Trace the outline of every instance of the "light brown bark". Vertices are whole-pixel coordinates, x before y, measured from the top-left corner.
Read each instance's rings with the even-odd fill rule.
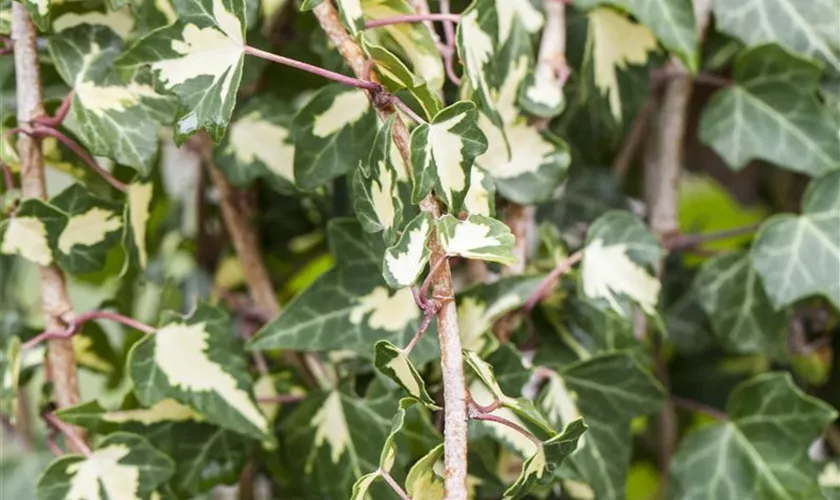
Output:
[[[17,119],[20,127],[27,127],[32,119],[44,114],[35,28],[24,6],[17,2],[12,2],[12,37],[14,45],[17,104]],[[71,339],[49,340],[47,352],[46,365],[48,380],[52,381],[56,404],[61,408],[78,404],[80,400],[77,379],[77,368]],[[61,331],[68,327],[64,320],[72,320],[73,311],[62,272],[55,264],[38,268],[42,309],[46,330]],[[21,168],[21,190],[24,198],[47,199],[43,157],[40,141],[25,134],[19,134],[17,145]],[[68,440],[72,451],[81,452],[73,443]],[[81,429],[74,429],[83,438]]]

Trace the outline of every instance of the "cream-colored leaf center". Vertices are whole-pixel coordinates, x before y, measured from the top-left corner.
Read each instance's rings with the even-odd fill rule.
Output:
[[[19,217],[10,219],[0,250],[1,253],[9,255],[19,255],[34,263],[44,266],[51,264],[53,259],[52,252],[48,244],[46,230],[43,223],[35,217]]]
[[[117,213],[99,207],[95,207],[82,214],[71,217],[67,225],[60,235],[58,242],[58,249],[65,254],[69,254],[75,245],[90,247],[102,242],[108,234],[120,229],[123,225]]]
[[[387,252],[385,258],[385,264],[396,282],[402,286],[408,286],[414,283],[425,266],[425,262],[423,256],[425,250],[426,240],[429,230],[429,221],[424,219],[419,227],[411,230],[408,235],[409,239],[407,249],[403,252]]]
[[[316,116],[312,132],[317,137],[324,138],[332,135],[360,120],[370,108],[368,97],[363,90],[354,89],[342,93],[336,96],[328,109],[322,113]]]
[[[351,323],[358,325],[367,315],[367,323],[370,328],[380,330],[385,330],[389,332],[400,332],[405,330],[411,322],[419,316],[419,310],[416,306],[410,288],[403,288],[390,295],[387,287],[381,286],[376,288],[368,295],[358,298],[358,303],[352,310],[350,316]]]
[[[234,122],[230,128],[230,144],[226,152],[232,152],[240,164],[249,165],[255,161],[259,161],[266,165],[272,172],[285,179],[294,182],[293,160],[294,156],[294,145],[288,141],[289,132],[286,128],[263,119],[259,112],[255,111]]]
[[[602,240],[598,239],[588,245],[585,250],[582,266],[582,276],[584,293],[591,298],[605,298],[616,311],[621,312],[622,310],[616,299],[616,294],[624,294],[636,302],[647,314],[654,314],[660,289],[660,282],[628,257],[626,245],[622,244],[616,245],[604,246]]]
[[[316,429],[314,446],[319,449],[325,442],[330,446],[331,456],[332,463],[338,463],[343,453],[351,444],[351,438],[344,413],[340,395],[337,391],[333,391],[326,399],[323,405],[312,418],[312,424]]]
[[[128,186],[129,223],[133,234],[133,240],[138,252],[138,256],[141,268],[145,268],[147,260],[147,253],[145,243],[146,229],[146,225],[150,216],[150,207],[153,191],[153,185],[150,183],[133,183]]]
[[[112,411],[108,412],[103,415],[103,420],[110,422],[119,423],[135,422],[146,426],[162,422],[173,422],[194,421],[199,422],[205,420],[202,416],[190,408],[173,399],[167,399],[161,400],[150,408],[145,408],[132,410]]]
[[[84,461],[72,463],[66,468],[66,473],[71,476],[69,489],[65,500],[96,500],[102,498],[108,498],[112,500],[137,500],[138,496],[140,474],[138,466],[122,464],[118,462],[130,453],[130,449],[124,445],[114,445],[94,451]]]

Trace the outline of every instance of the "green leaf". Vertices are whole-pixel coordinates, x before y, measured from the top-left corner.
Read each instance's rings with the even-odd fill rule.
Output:
[[[731,168],[741,170],[753,159],[765,160],[787,169],[815,176],[840,167],[840,151],[837,147],[837,128],[827,109],[819,103],[816,93],[821,71],[816,63],[787,52],[777,45],[764,45],[752,48],[740,54],[735,62],[734,77],[736,84],[715,94],[705,108],[700,121],[700,139],[720,154]]]
[[[433,410],[439,409],[427,390],[423,379],[406,353],[388,340],[383,340],[376,343],[374,349],[374,366],[382,373],[397,383],[411,396]]]
[[[805,394],[795,386],[789,374],[768,373],[753,378],[738,385],[730,395],[727,406],[729,421],[712,424],[690,434],[682,441],[671,466],[673,494],[675,498],[688,498],[713,494],[719,500],[751,498],[790,500],[821,497],[817,481],[818,467],[808,456],[808,448],[838,414],[829,405]],[[738,464],[738,474],[727,468],[723,464]]]
[[[266,95],[256,97],[236,112],[234,120],[221,144],[215,150],[215,165],[223,171],[232,184],[239,186],[247,186],[257,178],[264,179],[280,191],[290,191],[295,182],[293,165],[295,149],[290,130],[292,112],[284,102]]]
[[[71,454],[62,456],[53,461],[44,472],[38,481],[37,488],[38,498],[42,500],[63,500],[67,498],[105,499],[122,498],[134,500],[148,499],[157,487],[162,485],[172,476],[174,469],[174,461],[155,448],[144,438],[138,435],[120,432],[112,434],[105,438],[89,457]]]
[[[439,239],[441,245],[448,256],[459,256],[464,258],[482,260],[509,265],[517,261],[512,253],[514,238],[509,227],[502,222],[492,218],[479,215],[472,215],[462,221],[450,214],[446,214],[435,221]]]
[[[423,23],[398,23],[364,31],[364,41],[383,47],[407,63],[413,74],[417,76],[420,82],[424,82],[433,94],[442,88],[444,81],[444,70],[437,44]],[[361,0],[365,20],[387,18],[404,15],[416,14],[413,5],[405,0]]]
[[[357,216],[364,230],[369,233],[383,233],[383,240],[388,244],[393,244],[402,221],[403,205],[399,196],[398,181],[399,176],[391,156],[392,128],[395,117],[393,116],[377,131],[372,149],[366,163],[362,162],[353,177],[353,205]]]
[[[840,309],[840,282],[836,278],[840,273],[840,232],[836,231],[840,223],[840,172],[833,172],[811,182],[803,198],[801,216],[788,214],[776,215],[765,222],[756,236],[750,254],[753,265],[763,281],[764,288],[777,310],[805,297],[819,295],[826,297],[836,309]]]
[[[586,431],[588,427],[579,419],[568,423],[561,433],[542,443],[537,449],[534,455],[530,456],[524,463],[520,474],[514,483],[505,492],[505,499],[519,499],[525,497],[529,491],[539,484],[549,484],[553,478],[553,472],[558,469],[565,459],[577,449],[579,441]]]
[[[649,315],[654,315],[661,285],[658,280],[644,267],[650,266],[659,261],[662,251],[657,241],[642,221],[630,212],[620,211],[610,211],[598,218],[588,229],[581,269],[581,281],[583,293],[588,297],[594,299],[605,299],[615,311],[622,313],[623,309],[617,300],[621,297],[627,297],[636,303]]]
[[[416,332],[422,318],[409,288],[403,288],[392,294],[381,277],[380,259],[366,243],[364,234],[356,221],[345,219],[333,219],[328,228],[328,236],[337,264],[285,307],[279,316],[266,325],[250,342],[249,349],[258,350],[281,348],[300,350],[328,351],[332,350],[349,351],[366,358],[372,356],[374,343],[385,338],[396,345],[406,345]],[[429,330],[413,350],[414,361],[421,364],[437,356],[434,321]]]
[[[425,268],[431,255],[427,243],[432,227],[430,215],[422,211],[406,225],[401,236],[396,244],[386,249],[383,264],[383,276],[390,287],[396,289],[413,285]]]
[[[355,35],[360,31],[364,29],[364,21],[361,0],[336,0],[340,15],[343,22],[351,34]]]
[[[175,128],[175,140],[179,144],[203,128],[217,143],[221,140],[231,118],[242,73],[245,44],[245,3],[241,0],[179,0],[174,3],[179,15],[176,23],[153,31],[141,39],[116,60],[117,67],[130,71],[142,66],[149,66],[153,70],[160,85],[168,91],[176,93],[181,101]]]
[[[42,31],[49,31],[50,26],[51,12],[54,2],[54,0],[25,0],[21,2],[27,9],[34,24]]]
[[[157,124],[146,110],[142,99],[146,97],[154,98],[158,97],[152,87],[135,81],[127,84],[121,81],[114,68],[114,61],[122,50],[122,39],[106,26],[82,24],[62,31],[60,36],[51,37],[49,43],[50,53],[63,79],[75,92],[65,125],[76,134],[92,155],[110,157],[119,163],[130,166],[145,175],[149,173],[152,160],[157,151]]]
[[[467,289],[457,295],[458,307],[458,320],[459,332],[463,348],[470,351],[483,352],[491,341],[487,337],[496,321],[506,314],[523,306],[542,281],[542,277],[516,277],[512,276],[502,278],[492,284],[478,284]]]
[[[693,7],[691,0],[574,0],[575,7],[587,10],[606,5],[618,7],[629,12],[652,31],[665,47],[676,54],[692,73],[697,71],[699,66],[699,59],[698,38]]]
[[[376,130],[376,116],[370,104],[365,91],[339,84],[333,84],[321,88],[295,116],[292,122],[292,135],[295,146],[294,165],[294,175],[299,186],[305,190],[311,190],[357,168],[360,162],[367,160],[371,151]]]
[[[786,347],[789,324],[789,311],[783,309],[776,312],[747,254],[737,253],[730,253],[714,257],[705,263],[695,279],[695,286],[701,305],[711,320],[713,329],[724,347],[731,352],[742,353],[762,353],[774,359],[782,360],[786,358]]]
[[[3,343],[4,349],[0,358],[0,413],[7,415],[11,423],[15,424],[18,414],[18,403],[17,398],[21,367],[21,344],[20,339],[16,336],[8,336]]]
[[[443,444],[435,447],[415,463],[409,471],[406,480],[406,492],[410,498],[420,500],[443,500],[444,496],[444,478],[436,469],[436,465],[440,462],[443,456],[444,450]]]
[[[138,179],[127,186],[127,202],[123,213],[124,227],[122,241],[127,257],[124,272],[131,268],[144,270],[148,261],[148,255],[146,247],[147,224],[151,214],[151,205],[153,197],[153,183],[143,181]]]
[[[415,180],[412,199],[416,204],[434,189],[437,196],[444,200],[450,212],[456,213],[460,211],[470,185],[470,174],[476,157],[487,151],[487,140],[477,124],[478,114],[473,103],[466,101],[460,101],[440,111],[430,123],[421,124],[412,131],[410,140],[411,162],[415,170]]]
[[[40,265],[48,265],[54,261],[73,275],[101,270],[107,253],[120,239],[123,223],[118,204],[93,196],[82,184],[73,184],[48,202],[36,199],[28,199],[21,204],[15,216],[9,222],[0,247],[0,253],[12,255],[16,254]]]
[[[768,42],[777,43],[791,50],[824,62],[836,72],[840,71],[840,42],[836,35],[840,27],[840,5],[831,0],[716,0],[713,4],[716,27],[722,31],[738,39],[748,45],[756,45]]]
[[[283,424],[286,434],[286,451],[292,460],[294,472],[300,473],[301,485],[306,491],[303,498],[348,498],[351,494],[354,482],[366,472],[379,469],[383,446],[388,438],[389,422],[373,410],[368,402],[333,390],[312,392],[295,410]],[[314,482],[310,478],[324,478]]]
[[[375,472],[369,473],[362,476],[353,484],[350,500],[365,500],[368,498],[369,490],[373,484],[375,482],[383,476],[377,471]]]
[[[637,365],[628,353],[606,353],[567,366],[558,372],[549,371],[547,381],[538,401],[538,406],[546,415],[550,424],[556,427],[583,417],[588,427],[586,435],[580,441],[580,449],[564,463],[562,476],[587,484],[597,498],[621,498],[631,459],[630,421],[639,416],[653,414],[659,409],[664,397],[664,391],[651,374]]]
[[[247,364],[244,353],[230,332],[231,326],[229,316],[222,310],[201,303],[189,317],[175,318],[163,324],[153,335],[148,335],[132,347],[128,360],[131,378],[138,398],[147,407],[163,399],[172,398],[196,410],[212,423],[257,439],[272,439],[266,419],[254,401],[252,394],[252,381],[247,371]]]

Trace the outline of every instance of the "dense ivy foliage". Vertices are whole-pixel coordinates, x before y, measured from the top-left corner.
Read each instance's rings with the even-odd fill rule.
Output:
[[[193,499],[228,491],[240,498],[387,499],[668,499],[765,500],[840,499],[840,112],[840,2],[833,0],[472,0],[141,0],[0,0],[0,187],[0,417],[0,496],[11,499]]]

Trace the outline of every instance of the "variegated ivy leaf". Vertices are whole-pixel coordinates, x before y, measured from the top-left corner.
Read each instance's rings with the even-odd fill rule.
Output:
[[[47,202],[36,199],[28,199],[21,204],[15,216],[8,223],[0,249],[0,253],[15,254],[40,265],[48,265],[54,261],[71,274],[81,274],[99,270],[103,266],[107,252],[120,240],[123,224],[119,205],[94,196],[80,184],[74,184]]]
[[[439,239],[441,245],[448,256],[459,256],[464,258],[482,260],[508,265],[517,261],[512,252],[515,238],[510,231],[509,227],[502,222],[492,218],[479,215],[472,215],[462,221],[450,214],[446,214],[435,221]]]
[[[698,36],[695,21],[692,0],[574,0],[574,6],[588,11],[596,7],[608,5],[618,7],[630,13],[651,30],[665,47],[677,55],[691,72],[695,72],[699,66]]]
[[[413,97],[422,108],[427,119],[432,119],[441,109],[442,103],[439,95],[430,88],[428,83],[417,76],[392,52],[376,44],[369,42],[363,36],[362,46],[368,56],[374,63],[373,68],[379,75],[382,82],[389,91],[394,92],[404,89]]]
[[[122,40],[109,27],[85,24],[61,31],[61,36],[51,37],[49,43],[50,53],[62,77],[75,91],[69,115],[65,124],[73,131],[92,154],[111,158],[120,163],[134,168],[144,174],[148,173],[151,161],[157,150],[157,125],[140,101],[143,96],[157,96],[153,88],[133,81],[127,85],[121,81],[114,69],[113,63],[122,50]]]
[[[769,42],[777,43],[789,49],[826,63],[835,73],[840,72],[840,41],[836,35],[840,29],[840,5],[831,0],[718,0],[713,3],[716,26],[722,31],[739,39],[747,45],[756,45]]]
[[[406,492],[410,498],[420,500],[443,500],[445,492],[443,471],[438,469],[441,464],[444,451],[443,443],[434,448],[415,463],[409,471],[406,480]]]
[[[594,498],[622,498],[631,458],[631,420],[640,416],[653,414],[659,409],[664,397],[664,390],[651,374],[639,365],[626,353],[605,353],[566,366],[556,372],[547,369],[548,377],[538,399],[538,407],[543,411],[551,425],[557,428],[583,417],[588,428],[585,436],[580,439],[580,449],[564,463],[560,475],[565,478],[587,484],[594,494]]]
[[[377,471],[383,456],[383,446],[388,439],[389,422],[371,408],[371,403],[335,390],[313,392],[297,407],[284,423],[286,451],[293,466],[293,471],[301,478],[325,478],[318,481],[306,480],[300,481],[300,487],[305,490],[303,498],[350,498],[355,481],[369,471]]]
[[[744,168],[752,159],[762,159],[788,169],[815,176],[840,168],[840,151],[837,147],[837,126],[826,107],[819,102],[816,92],[822,69],[814,62],[795,55],[776,45],[764,45],[752,48],[740,54],[735,62],[734,77],[736,84],[716,93],[704,108],[700,123],[700,139],[719,153],[731,168],[738,170]]]
[[[490,217],[494,216],[496,207],[495,191],[495,185],[491,177],[480,168],[473,166],[470,175],[470,185],[464,200],[464,210],[469,215],[480,215]]]
[[[507,313],[524,305],[541,281],[541,277],[506,277],[490,284],[478,284],[469,288],[458,294],[458,320],[459,332],[463,348],[470,351],[484,352],[492,340],[488,335],[496,321]]]
[[[766,292],[777,310],[803,298],[815,295],[822,295],[840,311],[840,280],[836,279],[840,272],[840,217],[840,172],[836,171],[812,181],[805,193],[802,204],[802,213],[799,217],[787,214],[773,216],[764,223],[755,237],[750,253],[752,264],[762,280]]]
[[[726,412],[730,420],[704,426],[683,438],[673,459],[669,491],[677,498],[696,498],[713,494],[717,500],[734,500],[752,497],[771,500],[821,498],[818,476],[819,469],[808,455],[808,448],[837,416],[837,412],[829,405],[802,392],[794,383],[789,373],[764,373],[739,384],[729,395]],[[742,474],[725,474],[721,464],[738,464]]]
[[[520,474],[514,484],[505,491],[505,498],[515,500],[525,497],[535,486],[548,484],[554,480],[554,473],[564,461],[568,457],[578,448],[578,442],[587,430],[587,425],[580,418],[566,425],[561,433],[543,442],[537,449],[535,453],[524,462]]]
[[[618,122],[623,121],[620,89],[617,72],[631,65],[645,66],[648,61],[649,53],[658,50],[656,39],[647,27],[635,23],[625,15],[610,8],[596,8],[588,13],[589,28],[587,34],[587,51],[591,56],[594,68],[594,82],[601,93],[606,95],[612,115]]]
[[[303,12],[309,11],[321,4],[325,0],[302,0],[300,6],[300,11]]]
[[[433,410],[439,409],[426,389],[425,382],[406,353],[388,340],[383,340],[376,343],[374,349],[374,366],[382,373],[397,383],[411,396]]]
[[[377,119],[365,91],[339,84],[326,85],[316,93],[306,105],[297,112],[292,121],[292,137],[296,148],[294,158],[294,176],[301,189],[311,190],[353,170],[363,161],[368,159],[377,129]]]
[[[366,162],[362,162],[354,174],[352,184],[353,204],[357,217],[365,231],[371,233],[383,233],[382,237],[386,244],[393,244],[402,221],[403,207],[398,188],[398,174],[392,160],[390,152],[392,142],[391,133],[395,117],[392,116],[377,132],[372,149]]]
[[[290,131],[292,113],[285,103],[269,95],[256,97],[238,110],[225,138],[215,150],[215,165],[223,171],[232,184],[245,187],[258,178],[264,179],[277,189],[283,191],[289,191],[294,183],[294,162],[295,148]]]
[[[51,8],[54,6],[55,0],[25,0],[21,1],[29,13],[32,20],[41,31],[49,31],[51,16]]]
[[[441,89],[444,82],[444,70],[439,50],[428,29],[421,23],[398,23],[364,31],[364,38],[369,42],[383,47],[409,64],[412,73],[418,77],[420,82],[424,82],[433,93]],[[360,0],[365,20],[369,20],[416,14],[412,3],[405,0]]]
[[[383,276],[390,287],[396,289],[414,285],[425,268],[430,256],[430,251],[427,244],[432,229],[431,216],[425,212],[421,212],[406,225],[398,242],[394,245],[386,249],[383,262]]]
[[[456,213],[460,211],[470,185],[470,175],[476,157],[487,151],[487,139],[477,125],[478,114],[473,103],[466,101],[461,101],[441,110],[430,123],[421,124],[412,131],[410,140],[411,154],[411,162],[415,170],[415,179],[412,200],[417,203],[434,189],[437,196],[445,202],[450,212]]]
[[[204,417],[191,408],[172,399],[164,399],[147,408],[134,408],[127,397],[121,409],[107,410],[94,401],[62,409],[55,413],[61,420],[84,428],[91,432],[99,434],[121,431],[136,433],[145,436],[155,448],[168,455],[175,461],[175,471],[168,484],[182,498],[191,498],[220,484],[229,484],[235,482],[245,464],[251,441],[236,433],[207,423]]]
[[[328,226],[328,236],[337,264],[287,305],[279,316],[266,325],[250,342],[249,348],[257,350],[281,348],[300,350],[328,351],[333,350],[349,351],[366,358],[372,355],[374,343],[384,338],[397,345],[406,345],[414,335],[421,322],[422,316],[408,287],[392,293],[381,277],[380,259],[368,245],[361,227],[353,219],[333,219]],[[414,361],[421,364],[437,356],[435,325],[433,321],[429,329],[412,352]]]
[[[175,140],[179,144],[203,128],[216,142],[220,141],[225,132],[233,110],[239,85],[241,80],[245,45],[245,2],[241,0],[180,0],[175,3],[179,20],[172,25],[153,31],[141,39],[115,61],[118,67],[130,70],[143,66],[150,66],[161,85],[167,90],[177,94],[181,102],[175,129]]]
[[[127,202],[123,214],[124,225],[123,244],[127,257],[124,272],[131,268],[141,270],[145,269],[148,259],[146,244],[147,224],[151,214],[151,205],[153,197],[153,183],[137,179],[127,186]]]
[[[598,218],[588,229],[581,268],[582,292],[588,297],[594,299],[605,299],[614,310],[625,315],[629,313],[618,303],[621,297],[627,298],[638,304],[646,314],[654,315],[661,285],[657,278],[647,269],[660,260],[662,252],[660,245],[641,220],[630,212],[620,211],[610,211]]]
[[[528,56],[522,55],[512,60],[492,104],[500,117],[499,125],[493,122],[492,116],[483,111],[477,122],[487,138],[488,147],[485,153],[476,159],[476,164],[490,175],[500,193],[510,200],[520,204],[531,204],[548,200],[564,178],[571,160],[567,145],[551,133],[539,130],[528,122],[527,117],[521,115],[516,105],[516,100],[525,80],[530,62]]]
[[[156,449],[144,437],[134,434],[119,432],[107,436],[88,457],[73,454],[60,457],[53,461],[40,477],[37,486],[38,499],[46,500],[85,499],[94,500],[118,499],[133,500],[146,500],[173,475],[174,467],[173,460]]]
[[[56,33],[84,24],[105,26],[109,28],[122,39],[126,40],[130,38],[136,23],[135,17],[128,6],[122,7],[116,7],[109,10],[103,5],[100,10],[87,10],[80,12],[70,11],[57,14],[52,23],[52,30]]]
[[[356,35],[360,31],[364,29],[364,23],[361,0],[335,0],[342,20],[352,35]]]
[[[764,289],[757,272],[753,267],[748,254],[730,253],[717,256],[704,263],[695,279],[694,285],[701,305],[710,318],[713,330],[725,349],[738,353],[760,353],[774,359],[784,360],[786,356],[787,335],[789,326],[789,311],[783,309],[775,311],[773,305]]]
[[[222,310],[200,303],[191,315],[183,318],[174,316],[167,321],[152,335],[148,335],[131,348],[128,359],[129,371],[138,398],[147,407],[167,398],[172,398],[195,409],[209,421],[227,429],[258,439],[273,439],[269,431],[266,419],[252,397],[252,381],[248,373],[245,354],[230,332],[230,318]]]

